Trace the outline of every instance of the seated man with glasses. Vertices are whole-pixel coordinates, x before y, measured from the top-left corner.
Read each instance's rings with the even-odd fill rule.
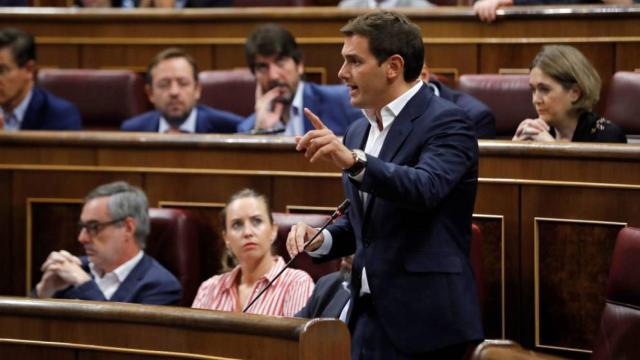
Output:
[[[177,279],[166,269],[143,251],[145,240],[150,230],[147,199],[143,191],[124,182],[116,182],[100,186],[87,195],[80,218],[78,240],[84,247],[86,255],[79,258],[63,250],[52,252],[41,267],[43,274],[42,278],[35,288],[35,294],[42,298],[52,297],[56,298],[109,301],[163,305],[177,304],[181,296],[181,286]]]

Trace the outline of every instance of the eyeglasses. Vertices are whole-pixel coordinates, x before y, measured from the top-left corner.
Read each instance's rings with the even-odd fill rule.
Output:
[[[93,221],[89,221],[85,223],[83,222],[78,222],[77,226],[79,234],[84,228],[90,236],[93,237],[97,236],[101,231],[107,227],[118,223],[126,219],[126,216],[121,218],[116,219],[109,221],[103,222]]]

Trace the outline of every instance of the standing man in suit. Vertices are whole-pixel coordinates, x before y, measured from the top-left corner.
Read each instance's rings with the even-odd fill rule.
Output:
[[[78,240],[84,247],[87,256],[79,258],[63,250],[52,252],[41,267],[43,275],[35,290],[37,296],[43,298],[52,297],[56,298],[124,302],[163,305],[177,304],[181,296],[181,285],[174,276],[154,259],[144,253],[145,240],[150,230],[147,199],[143,191],[124,182],[116,182],[99,186],[87,195],[78,225],[79,231]]]
[[[248,38],[245,45],[246,60],[257,81],[255,107],[255,112],[238,126],[238,132],[261,134],[279,133],[290,136],[303,134],[313,128],[310,121],[302,111],[305,107],[322,117],[326,126],[339,135],[343,134],[351,123],[361,116],[361,112],[351,106],[347,89],[344,85],[319,85],[309,82],[302,81],[304,66],[302,54],[292,34],[284,28],[274,24],[267,24],[257,28]]]
[[[419,78],[424,58],[424,50],[420,28],[401,15],[393,12],[377,12],[362,15],[352,20],[340,30],[345,37],[342,52],[344,60],[339,76],[349,87],[352,104],[365,110],[366,117],[353,124],[346,132],[343,143],[311,111],[305,110],[316,128],[297,139],[297,147],[311,162],[326,160],[341,169],[345,194],[353,203],[346,215],[330,226],[307,249],[311,255],[323,260],[355,253],[352,276],[352,306],[349,322],[352,338],[352,359],[462,359],[469,345],[483,338],[479,306],[469,257],[471,220],[477,187],[478,165],[478,148],[473,126],[464,112],[458,107],[434,95]],[[287,240],[288,252],[293,256],[302,250],[304,241],[314,235],[317,230],[301,223],[292,227]]]
[[[201,86],[198,80],[198,68],[196,62],[189,54],[178,48],[168,48],[156,55],[151,61],[147,68],[146,87],[147,96],[156,109],[126,120],[122,124],[121,129],[127,131],[138,131],[168,133],[236,133],[236,128],[242,117],[228,112],[215,109],[197,103],[201,94]]]
[[[36,51],[34,37],[30,34],[18,29],[6,28],[0,30],[0,128],[8,131],[27,130],[81,130],[81,119],[80,114],[76,107],[69,102],[55,96],[35,85],[36,63]]]
[[[496,135],[495,120],[495,116],[488,106],[469,94],[451,89],[437,80],[430,77],[428,68],[425,63],[422,70],[421,77],[434,94],[457,105],[467,113],[474,126],[478,139],[494,139]]]

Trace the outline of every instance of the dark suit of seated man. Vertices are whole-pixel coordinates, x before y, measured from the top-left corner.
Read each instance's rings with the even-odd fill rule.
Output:
[[[245,54],[249,67],[256,78],[256,88],[255,113],[251,115],[239,125],[238,132],[259,134],[278,133],[290,136],[303,134],[314,128],[303,112],[303,108],[309,108],[324,120],[326,126],[339,135],[343,135],[350,124],[363,116],[361,111],[351,106],[347,87],[343,85],[319,85],[301,80],[304,69],[302,54],[291,32],[274,24],[267,24],[256,29],[249,37],[245,45]]]
[[[69,102],[53,95],[39,87],[35,86],[36,60],[35,42],[32,35],[21,30],[8,28],[0,30],[0,128],[8,131],[27,130],[81,130],[81,115],[75,106]]]
[[[349,307],[351,294],[350,279],[353,256],[342,257],[340,270],[326,275],[318,279],[311,296],[304,307],[294,316],[304,318],[332,318],[339,319],[346,323]]]
[[[41,267],[43,275],[35,290],[35,295],[43,298],[50,297],[68,299],[127,302],[144,304],[167,305],[177,304],[181,296],[181,286],[176,278],[166,269],[155,260],[142,252],[150,227],[146,194],[137,188],[122,181],[99,186],[86,197],[80,219],[78,241],[84,246],[87,256],[79,258],[63,250],[52,252]]]
[[[473,124],[478,139],[492,139],[496,137],[495,117],[491,109],[484,103],[472,96],[463,92],[457,91],[450,88],[438,81],[431,78],[427,67],[425,64],[422,69],[421,78],[427,84],[434,94],[455,104],[466,112]]]
[[[147,112],[124,121],[120,129],[127,131],[135,131],[169,133],[235,133],[238,124],[244,119],[238,115],[197,104],[201,94],[201,86],[198,80],[198,69],[194,59],[188,54],[180,49],[174,48],[169,48],[155,55],[148,66],[146,91],[150,102],[154,104],[155,110]]]

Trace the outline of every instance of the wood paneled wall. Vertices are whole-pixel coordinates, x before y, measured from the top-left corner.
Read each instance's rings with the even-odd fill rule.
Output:
[[[516,340],[529,347],[556,351],[578,358],[588,356],[603,305],[611,253],[617,231],[625,225],[640,226],[640,145],[594,144],[535,144],[504,141],[480,141],[480,180],[473,221],[483,230],[484,282],[488,300],[483,309],[487,338],[505,337]],[[252,187],[268,195],[275,211],[336,206],[343,198],[340,174],[327,164],[310,164],[294,148],[293,139],[245,136],[140,134],[127,133],[24,132],[0,135],[0,229],[4,251],[0,254],[2,294],[23,295],[37,277],[36,241],[55,241],[58,236],[74,236],[60,227],[36,228],[49,217],[65,219],[74,208],[68,202],[80,200],[92,188],[105,182],[123,179],[140,186],[147,192],[151,206],[199,207],[214,213],[230,194],[244,187]]]
[[[265,22],[275,22],[287,27],[297,37],[305,56],[305,65],[313,69],[312,74],[325,73],[327,83],[338,83],[337,74],[342,62],[340,54],[342,39],[339,29],[351,18],[359,14],[361,10],[349,10],[327,7],[299,7],[295,8],[230,8],[183,10],[139,9],[123,11],[116,9],[34,9],[28,12],[9,8],[0,8],[0,22],[5,26],[21,27],[37,36],[40,66],[71,68],[124,68],[144,71],[149,60],[155,53],[168,46],[182,46],[196,58],[202,69],[227,69],[245,67],[243,43],[255,26]],[[500,10],[497,21],[492,24],[482,24],[468,7],[402,10],[422,28],[426,51],[426,59],[433,72],[454,78],[464,73],[495,73],[526,68],[542,45],[556,43],[567,43],[578,47],[594,64],[606,86],[612,74],[620,70],[632,71],[640,67],[640,29],[637,25],[640,18],[640,5],[630,7],[580,6],[563,8],[541,7],[516,7]]]

